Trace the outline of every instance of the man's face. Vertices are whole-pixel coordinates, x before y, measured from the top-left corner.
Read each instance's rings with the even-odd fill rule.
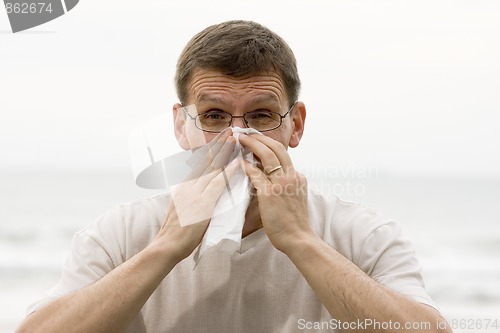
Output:
[[[213,71],[200,69],[195,71],[191,80],[188,85],[188,105],[194,104],[198,114],[213,110],[225,111],[235,116],[242,116],[246,113],[258,110],[267,110],[279,113],[283,115],[288,111],[290,103],[285,92],[285,88],[281,78],[277,73],[269,73],[241,78],[236,78]],[[204,132],[197,128],[192,120],[186,117],[184,121],[179,118],[184,116],[179,112],[175,115],[176,129],[176,135],[182,148],[187,149],[196,147],[211,141],[218,134]],[[281,126],[273,130],[262,133],[281,143],[286,147],[298,145],[302,132],[302,124],[296,128],[296,117],[305,116],[305,111],[299,110],[293,110],[290,115],[283,119]],[[243,118],[233,118],[232,127],[246,127]],[[180,105],[176,104],[174,109]]]

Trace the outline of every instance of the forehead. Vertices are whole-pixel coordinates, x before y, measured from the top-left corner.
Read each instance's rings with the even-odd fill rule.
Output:
[[[232,77],[215,71],[199,69],[194,72],[192,78],[187,86],[189,103],[214,103],[223,104],[246,103],[265,103],[269,102],[281,104],[287,103],[284,85],[280,75],[274,72],[260,74],[241,77]]]

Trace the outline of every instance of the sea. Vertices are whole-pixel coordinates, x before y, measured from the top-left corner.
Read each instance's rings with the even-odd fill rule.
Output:
[[[366,167],[319,169],[304,168],[310,187],[329,196],[337,195],[344,200],[358,202],[400,222],[405,236],[411,239],[422,266],[427,290],[456,332],[500,332],[500,179],[489,178],[397,175]],[[26,314],[26,308],[57,282],[74,233],[83,228],[115,205],[158,194],[161,190],[144,190],[136,186],[131,172],[110,170],[0,170],[0,333],[12,333]]]

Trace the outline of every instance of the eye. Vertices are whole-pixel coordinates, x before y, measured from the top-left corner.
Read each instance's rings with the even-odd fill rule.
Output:
[[[268,110],[259,110],[251,112],[250,112],[245,116],[250,119],[256,119],[254,120],[260,119],[264,119],[273,118],[273,112],[272,112]]]
[[[211,110],[200,114],[200,117],[205,120],[209,121],[226,120],[230,118],[230,115],[227,113],[221,110]]]

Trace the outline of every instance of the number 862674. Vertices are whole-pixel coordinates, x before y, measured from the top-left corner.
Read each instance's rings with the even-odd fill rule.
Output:
[[[12,13],[16,14],[35,14],[48,13],[52,13],[51,3],[45,4],[47,3],[19,3],[6,3],[5,6],[8,15]]]

